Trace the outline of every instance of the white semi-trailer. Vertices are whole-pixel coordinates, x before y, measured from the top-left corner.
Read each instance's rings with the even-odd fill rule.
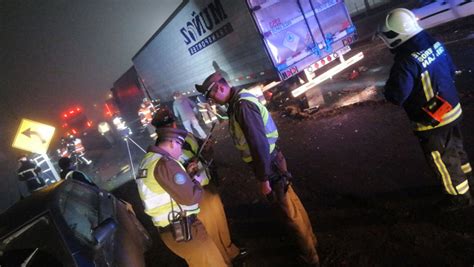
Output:
[[[313,85],[323,81],[361,58],[360,54],[352,59],[342,60],[340,64],[333,66],[324,73],[327,63],[339,58],[350,50],[349,45],[357,38],[355,29],[343,0],[318,1],[314,0],[287,0],[283,1],[271,0],[189,0],[183,2],[173,14],[136,54],[132,60],[143,86],[153,98],[159,98],[164,102],[171,100],[174,91],[195,94],[194,84],[200,84],[211,72],[220,71],[235,86],[249,86],[257,84],[266,84],[288,79],[296,75],[305,74],[309,81],[305,86],[295,89],[293,96],[303,93]]]

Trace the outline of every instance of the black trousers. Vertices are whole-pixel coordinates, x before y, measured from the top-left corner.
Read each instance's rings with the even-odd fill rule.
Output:
[[[469,183],[468,179],[472,174],[472,170],[467,153],[465,152],[463,144],[463,139],[459,122],[455,122],[441,128],[428,131],[414,132],[418,137],[426,158],[430,166],[435,171],[436,175],[442,182],[443,187],[447,194],[454,195],[465,194],[469,189]],[[474,186],[471,181],[471,186]]]

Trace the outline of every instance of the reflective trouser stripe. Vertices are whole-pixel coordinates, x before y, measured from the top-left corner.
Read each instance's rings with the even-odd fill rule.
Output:
[[[469,187],[468,180],[465,180],[465,181],[456,186],[456,190],[457,190],[459,194],[463,194],[466,193],[469,189]]]
[[[467,163],[461,166],[462,171],[466,174],[472,172],[472,168],[470,164],[471,163]]]
[[[426,99],[428,101],[432,98],[434,97],[434,93],[432,87],[429,73],[430,72],[426,71],[421,74],[421,76],[422,84]]]
[[[434,151],[431,153],[438,170],[438,171],[441,175],[443,182],[445,188],[448,193],[452,195],[464,194],[465,193],[469,190],[469,184],[467,179],[464,179],[464,181],[460,183],[456,186],[455,187],[453,186],[451,177],[448,171],[446,166],[442,160],[439,151]]]
[[[443,183],[444,186],[449,195],[457,195],[456,189],[453,186],[450,175],[445,165],[441,159],[441,154],[437,151],[432,151],[431,154],[435,163],[439,173],[440,173]]]
[[[22,176],[27,173],[29,172],[33,173],[31,174],[36,176],[36,173],[34,171],[35,168],[31,168],[29,169],[28,169],[18,173],[18,175]]]

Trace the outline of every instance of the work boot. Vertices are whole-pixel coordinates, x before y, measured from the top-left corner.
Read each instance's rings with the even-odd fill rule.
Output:
[[[244,266],[244,261],[247,257],[249,254],[247,248],[241,247],[239,249],[239,254],[233,259],[232,260],[232,264],[235,266]]]
[[[470,192],[469,191],[464,194],[460,195],[448,195],[436,205],[441,212],[450,212],[474,206],[474,200],[472,197]]]

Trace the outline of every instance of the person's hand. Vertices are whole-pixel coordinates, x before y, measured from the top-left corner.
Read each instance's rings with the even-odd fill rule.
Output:
[[[186,171],[191,178],[192,178],[198,173],[199,169],[197,160],[190,161],[186,168]]]
[[[270,187],[270,183],[267,179],[267,181],[260,182],[260,190],[263,195],[266,196],[272,192],[271,185]]]
[[[204,178],[200,175],[196,175],[192,178],[200,184],[202,183],[203,179]]]

